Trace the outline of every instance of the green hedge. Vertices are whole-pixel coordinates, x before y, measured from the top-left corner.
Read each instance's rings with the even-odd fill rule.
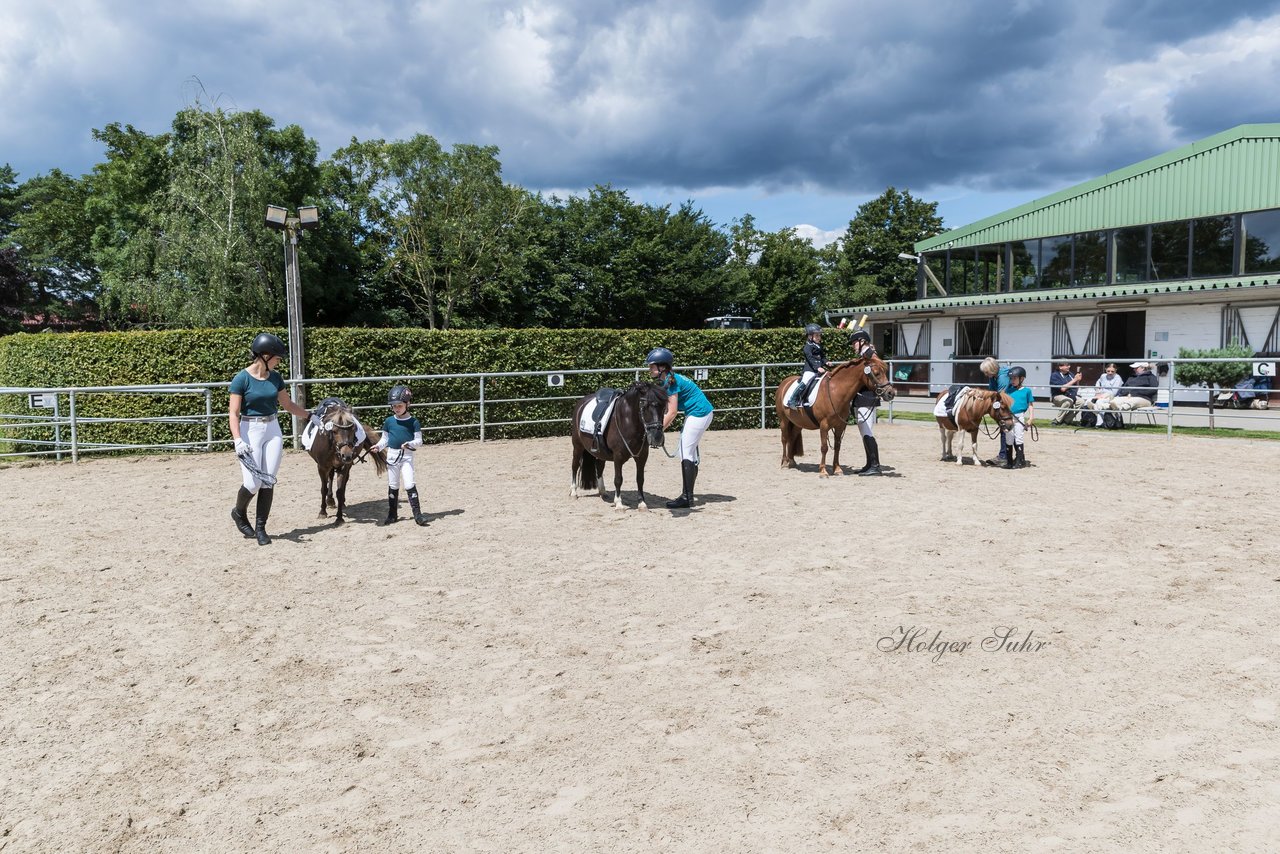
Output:
[[[804,337],[798,330],[465,330],[457,331],[341,329],[318,328],[305,331],[306,376],[324,378],[434,374],[642,367],[644,356],[654,345],[672,348],[680,365],[797,362]],[[225,383],[250,361],[247,346],[259,329],[207,329],[116,333],[21,334],[0,338],[0,386],[20,388]],[[629,378],[618,374],[567,375],[563,389],[550,389],[544,376],[485,379],[485,423],[555,418],[556,423],[485,427],[487,439],[563,435],[575,399],[604,385],[625,385]],[[77,394],[77,417],[134,418],[205,415],[205,395]],[[759,427],[759,369],[715,370],[702,384],[719,411],[715,428]],[[413,383],[415,411],[426,426],[475,423],[480,414],[474,402],[479,390],[476,379],[418,381]],[[206,441],[205,423],[80,424],[77,440],[88,443],[151,444]],[[361,408],[364,421],[377,425],[387,413],[385,402],[390,382],[319,383],[308,387],[307,400],[312,403],[327,395],[337,395]],[[0,451],[37,450],[28,440],[52,439],[51,428],[0,429]],[[213,390],[214,441],[228,441],[226,387]],[[50,410],[29,410],[26,395],[0,395],[0,413],[49,415]],[[430,442],[478,438],[478,428],[428,431]],[[828,347],[835,359],[850,355],[843,343],[833,338]],[[768,370],[765,382],[771,386],[795,370]],[[544,399],[520,404],[494,401],[525,397]],[[727,412],[731,407],[756,407],[744,412]],[[720,391],[745,385],[747,392]],[[64,394],[60,403],[65,416],[68,403]]]

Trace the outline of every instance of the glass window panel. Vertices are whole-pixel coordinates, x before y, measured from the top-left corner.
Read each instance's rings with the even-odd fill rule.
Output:
[[[1012,287],[1015,290],[1033,289],[1039,286],[1040,255],[1040,240],[1035,239],[1023,241],[1015,241],[1010,244],[1012,251],[1012,265],[1011,269]]]
[[[1040,287],[1045,288],[1057,288],[1071,286],[1072,240],[1070,236],[1042,238],[1041,277]]]
[[[1243,218],[1243,229],[1245,237],[1245,248],[1242,274],[1251,274],[1280,272],[1280,209],[1245,214]]]
[[[1230,276],[1233,272],[1233,259],[1235,242],[1234,219],[1231,215],[1197,219],[1192,222],[1192,242],[1191,275],[1196,277],[1219,276]]]
[[[1147,228],[1143,226],[1119,229],[1116,233],[1116,258],[1115,283],[1141,282],[1148,280],[1147,269]]]
[[[1088,286],[1105,284],[1107,280],[1106,255],[1107,233],[1103,231],[1075,234],[1074,243],[1073,280],[1075,286]]]
[[[1188,259],[1190,224],[1187,220],[1151,226],[1151,281],[1164,281],[1188,278]]]
[[[1003,246],[986,246],[977,248],[976,288],[980,293],[995,293],[999,291],[1003,267]]]

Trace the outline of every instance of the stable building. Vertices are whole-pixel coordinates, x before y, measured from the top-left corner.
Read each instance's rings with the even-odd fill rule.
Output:
[[[1082,364],[1081,359],[1115,361],[1127,377],[1130,362],[1176,357],[1180,348],[1204,349],[1243,343],[1264,358],[1280,357],[1280,124],[1246,124],[913,245],[919,259],[916,301],[827,310],[828,323],[866,315],[877,347],[898,359],[941,360],[994,357],[1023,361],[1040,397],[1055,360],[1065,357],[1084,366],[1086,384],[1095,380],[1102,363]],[[910,381],[916,393],[938,390],[953,382],[981,382],[976,363],[918,365],[896,379]],[[1203,390],[1184,399],[1203,402]]]

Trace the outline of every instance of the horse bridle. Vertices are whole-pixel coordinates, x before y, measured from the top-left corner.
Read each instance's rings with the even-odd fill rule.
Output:
[[[650,431],[655,431],[661,434],[662,430],[661,418],[652,422],[644,420],[643,409],[641,405],[641,422],[645,429],[645,438],[641,441],[647,441],[647,437]],[[630,446],[623,432],[619,428],[618,435],[621,440],[629,455],[633,458],[638,456]],[[666,450],[665,441],[659,445],[670,459],[675,456]]]

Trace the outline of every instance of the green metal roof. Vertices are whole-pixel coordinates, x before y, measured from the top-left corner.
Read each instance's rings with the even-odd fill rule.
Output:
[[[992,306],[1006,306],[1019,304],[1101,300],[1145,295],[1221,291],[1232,291],[1245,289],[1280,288],[1280,277],[1272,275],[1265,277],[1213,280],[1186,280],[1170,282],[1117,285],[1089,288],[1059,289],[1006,293],[977,294],[927,299],[900,303],[833,309],[825,313],[830,316],[837,317],[900,313]]]
[[[1042,237],[1280,207],[1280,123],[1242,125],[1213,136],[914,244],[917,253],[948,247],[967,247]]]

